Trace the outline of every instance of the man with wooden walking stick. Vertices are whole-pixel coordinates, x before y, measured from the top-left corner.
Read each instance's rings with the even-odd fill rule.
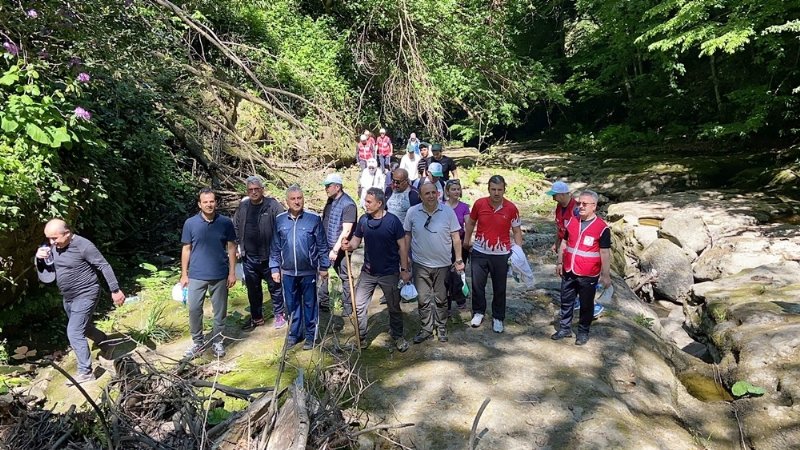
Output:
[[[343,183],[342,176],[338,173],[328,174],[323,182],[328,199],[323,211],[323,225],[326,233],[331,264],[342,282],[342,296],[343,316],[348,318],[352,313],[351,290],[349,280],[350,275],[348,266],[341,264],[345,259],[345,253],[342,247],[342,241],[352,236],[353,226],[357,218],[357,210],[356,203],[343,189]],[[318,293],[319,306],[321,311],[326,311],[330,310],[329,291],[327,279],[320,279]]]
[[[364,262],[355,292],[355,308],[358,325],[359,345],[362,349],[368,347],[367,334],[367,311],[376,287],[380,287],[386,297],[389,315],[390,333],[397,351],[404,352],[409,346],[403,335],[403,315],[400,305],[400,293],[398,285],[400,279],[407,283],[410,279],[407,246],[403,225],[396,216],[386,211],[384,192],[377,188],[369,188],[365,198],[365,206],[367,213],[361,216],[355,228],[354,236],[341,244],[347,253],[357,248],[363,238],[365,247]]]

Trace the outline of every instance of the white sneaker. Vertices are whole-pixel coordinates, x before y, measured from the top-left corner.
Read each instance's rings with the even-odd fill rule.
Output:
[[[479,313],[475,313],[471,321],[471,325],[474,329],[480,326],[483,320],[484,316],[484,314]]]
[[[222,343],[218,342],[213,344],[212,345],[212,349],[214,356],[220,358],[224,357],[226,353]]]
[[[502,333],[504,330],[504,326],[502,321],[497,319],[493,319],[493,331],[497,333]]]

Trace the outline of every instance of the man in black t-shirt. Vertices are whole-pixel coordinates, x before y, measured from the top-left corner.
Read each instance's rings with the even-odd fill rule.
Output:
[[[239,257],[241,257],[251,314],[250,320],[243,326],[243,330],[250,331],[256,327],[264,324],[262,282],[266,280],[272,303],[275,329],[279,329],[286,325],[286,320],[283,295],[281,285],[272,280],[268,264],[270,248],[273,234],[273,227],[276,216],[285,210],[275,198],[265,197],[263,183],[257,175],[246,178],[247,198],[242,200],[234,215],[233,221],[237,239]]]
[[[353,237],[343,242],[343,248],[349,251],[356,250],[363,239],[365,247],[362,271],[359,277],[355,295],[360,339],[362,348],[367,348],[367,317],[369,304],[376,288],[380,287],[386,297],[389,316],[390,332],[397,350],[404,353],[409,347],[403,336],[403,314],[400,305],[400,291],[398,285],[400,278],[407,284],[410,280],[408,254],[403,225],[397,217],[386,210],[384,192],[377,188],[370,188],[365,197],[365,208],[367,213],[361,217],[356,225]]]
[[[432,156],[427,159],[427,164],[429,165],[435,162],[441,164],[443,174],[442,179],[447,182],[451,177],[451,172],[453,178],[458,178],[456,164],[454,160],[442,154],[443,149],[441,144],[431,144],[431,150]]]

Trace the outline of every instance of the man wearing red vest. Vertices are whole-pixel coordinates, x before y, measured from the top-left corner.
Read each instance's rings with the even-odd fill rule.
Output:
[[[360,169],[363,170],[367,167],[367,161],[371,159],[375,159],[374,146],[370,143],[367,134],[362,134],[356,148],[356,160],[359,165]]]
[[[561,290],[561,316],[559,330],[550,337],[556,341],[572,336],[571,328],[574,312],[574,303],[577,296],[581,301],[578,331],[575,345],[583,345],[588,342],[591,322],[593,317],[595,288],[598,282],[603,286],[610,286],[611,243],[610,230],[605,222],[595,214],[598,198],[597,193],[588,190],[581,193],[577,202],[580,216],[571,218],[566,226],[565,235],[560,248],[556,269],[557,274],[562,277]]]
[[[379,132],[379,136],[376,141],[379,168],[384,172],[388,172],[390,168],[392,153],[393,155],[393,145],[389,136],[387,136],[385,128],[381,128]]]

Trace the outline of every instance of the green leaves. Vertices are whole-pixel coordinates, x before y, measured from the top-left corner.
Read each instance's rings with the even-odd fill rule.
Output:
[[[738,381],[732,386],[731,391],[734,396],[738,398],[747,395],[751,395],[760,396],[765,394],[765,389],[761,387],[757,387],[746,381]]]
[[[26,126],[26,133],[30,138],[36,142],[50,146],[53,142],[51,137],[43,130],[37,125],[33,123],[28,123]]]

